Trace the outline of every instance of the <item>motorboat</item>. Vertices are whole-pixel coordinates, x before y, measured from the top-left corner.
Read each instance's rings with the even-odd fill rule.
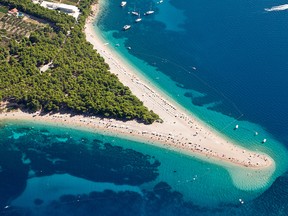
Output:
[[[131,25],[124,25],[123,30],[125,30],[125,31],[131,28]]]
[[[152,10],[150,10],[145,13],[143,14],[146,15],[150,15],[154,13],[154,11]]]
[[[133,11],[130,13],[136,16],[140,15],[139,14],[138,12],[134,11]]]
[[[139,19],[138,17],[135,21],[136,23],[141,21],[143,19],[139,17]]]
[[[140,12],[138,16],[138,17],[135,21],[136,23],[141,21],[143,19],[141,18],[140,17]]]

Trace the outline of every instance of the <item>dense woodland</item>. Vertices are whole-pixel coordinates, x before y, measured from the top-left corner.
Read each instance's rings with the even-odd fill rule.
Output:
[[[90,6],[94,0],[81,0],[79,7],[82,13],[76,22],[74,18],[63,13],[43,8],[37,4],[33,4],[30,0],[0,0],[1,4],[11,8],[15,7],[19,10],[50,22],[45,27],[30,33],[30,37],[24,37],[10,40],[7,46],[1,46],[0,51],[0,100],[16,103],[21,107],[33,112],[39,110],[46,113],[62,111],[78,114],[94,115],[128,120],[133,119],[147,123],[151,123],[159,117],[156,114],[144,107],[142,102],[133,95],[129,89],[121,84],[116,76],[109,72],[109,66],[105,63],[103,58],[94,50],[91,44],[86,41],[83,31],[85,20],[90,12]],[[40,67],[53,61],[53,67],[44,72],[39,71]]]

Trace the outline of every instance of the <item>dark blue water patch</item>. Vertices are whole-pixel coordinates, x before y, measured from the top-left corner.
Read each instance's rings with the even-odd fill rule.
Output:
[[[43,204],[44,202],[42,199],[36,198],[34,201],[35,206],[39,206]]]
[[[195,0],[191,1],[177,0],[168,1],[186,16],[185,22],[181,26],[182,31],[171,31],[166,29],[165,24],[152,18],[146,19],[139,25],[133,25],[130,31],[124,32],[120,30],[122,23],[130,22],[131,17],[125,12],[119,14],[114,1],[109,2],[112,8],[107,10],[109,14],[99,21],[99,25],[102,31],[115,31],[114,38],[126,38],[125,45],[133,48],[128,52],[138,58],[142,59],[150,65],[155,67],[169,77],[187,91],[186,97],[189,97],[194,105],[201,106],[217,102],[217,106],[209,107],[213,110],[237,118],[242,115],[241,119],[260,124],[282,142],[287,143],[286,127],[288,120],[286,113],[288,108],[288,93],[285,86],[288,81],[288,63],[285,59],[288,55],[288,28],[286,23],[288,15],[285,11],[269,13],[263,9],[279,4],[271,1],[206,1]],[[191,97],[190,89],[203,93],[203,97]],[[153,71],[145,71],[153,79]],[[129,1],[131,5],[139,1]],[[161,4],[156,6],[161,11]]]
[[[26,187],[26,183],[25,179],[29,178],[28,177],[28,172],[29,168],[27,165],[23,164],[21,159],[22,155],[21,152],[16,151],[9,149],[8,145],[3,145],[1,141],[0,142],[0,149],[1,147],[0,154],[0,208],[4,207],[5,203],[10,200],[17,197],[25,188]],[[3,138],[5,137],[1,137],[1,139]]]
[[[83,137],[75,137],[72,133],[62,134],[58,134],[52,133],[45,129],[44,134],[42,129],[31,127],[19,127],[15,126],[4,127],[0,131],[1,138],[0,143],[1,148],[0,153],[0,164],[1,168],[0,173],[0,208],[8,204],[13,199],[20,195],[25,189],[27,179],[31,177],[49,176],[54,174],[65,173],[96,182],[109,182],[120,185],[124,184],[131,185],[140,185],[155,180],[159,174],[158,169],[160,162],[150,155],[145,155],[130,149],[126,149],[119,146],[103,142],[98,139],[94,140],[83,135]],[[12,133],[19,133],[25,131],[26,134],[14,140]],[[67,139],[67,142],[58,141],[59,137]],[[29,176],[32,172],[33,176]]]
[[[288,179],[287,176],[282,176],[274,183],[272,187],[259,197],[249,203],[229,204],[223,204],[215,208],[200,207],[190,202],[186,202],[183,198],[182,194],[172,189],[172,187],[165,182],[160,182],[154,186],[152,190],[143,190],[143,195],[132,191],[125,191],[117,192],[110,190],[106,190],[102,192],[92,192],[88,194],[80,194],[76,195],[68,194],[63,195],[58,199],[52,201],[48,204],[43,205],[42,200],[35,200],[35,208],[31,209],[14,207],[12,206],[1,212],[4,216],[13,215],[17,215],[46,216],[51,215],[55,216],[66,215],[74,216],[87,215],[112,215],[127,216],[131,215],[164,216],[186,216],[195,215],[199,216],[224,215],[230,216],[231,215],[263,216],[274,215],[276,216],[287,215],[288,206],[286,201],[288,192],[285,188]]]
[[[190,4],[185,1],[170,1],[177,7],[182,9],[188,18],[185,24],[185,28],[192,41],[196,42],[201,49],[196,55],[201,60],[199,77],[204,80],[228,98],[237,108],[244,115],[242,119],[258,123],[266,128],[279,139],[287,143],[287,138],[285,130],[288,119],[286,113],[288,106],[288,94],[286,89],[288,64],[286,57],[288,53],[287,32],[287,13],[265,13],[264,10],[269,2],[241,1],[223,1],[219,2],[203,1],[195,1],[195,4]],[[226,101],[222,99],[223,103],[214,110],[228,114],[237,109],[232,109]],[[198,89],[202,92],[205,92],[210,100],[214,100],[221,99],[211,92],[212,88]],[[187,88],[195,88],[192,85],[184,84]]]
[[[176,191],[173,191],[171,187],[165,182],[160,182],[151,190],[143,191],[143,197],[138,193],[130,191],[117,192],[109,190],[106,190],[102,192],[92,192],[88,194],[80,194],[76,195],[66,194],[46,205],[43,205],[40,199],[34,209],[22,208],[17,208],[12,206],[8,209],[2,212],[4,216],[13,214],[22,215],[30,215],[32,216],[37,215],[41,216],[50,215],[56,216],[57,215],[88,215],[117,215],[121,216],[138,215],[165,215],[169,216],[176,215],[188,215],[192,213],[200,213],[215,212],[215,209],[200,208],[190,203],[186,203],[183,199],[182,195]]]
[[[287,173],[282,176],[279,177],[268,190],[264,192],[261,196],[255,199],[252,204],[248,205],[249,211],[252,213],[249,215],[262,216],[272,216],[288,215],[288,205],[287,201],[288,197],[288,190],[286,186],[288,183],[288,173]]]

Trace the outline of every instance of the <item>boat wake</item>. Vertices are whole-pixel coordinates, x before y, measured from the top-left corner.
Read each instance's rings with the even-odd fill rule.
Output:
[[[288,10],[288,4],[284,4],[284,5],[275,6],[273,7],[264,9],[264,10],[269,12],[273,11],[277,11]]]

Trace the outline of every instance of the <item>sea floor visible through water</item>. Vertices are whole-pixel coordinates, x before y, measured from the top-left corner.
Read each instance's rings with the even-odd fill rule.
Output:
[[[276,161],[276,170],[269,184],[258,190],[247,191],[238,189],[234,184],[228,172],[224,168],[169,150],[165,150],[142,143],[85,131],[38,124],[30,122],[2,122],[0,132],[0,215],[158,215],[287,215],[288,209],[287,199],[288,195],[287,156],[288,137],[286,131],[288,119],[286,113],[288,106],[286,88],[287,78],[288,32],[285,27],[287,19],[286,11],[267,12],[263,9],[277,5],[274,1],[236,1],[176,0],[164,1],[160,4],[150,0],[140,1],[130,0],[125,8],[121,8],[119,1],[99,1],[102,5],[102,13],[95,25],[95,30],[108,42],[110,47],[133,65],[138,72],[190,112],[209,125],[244,147],[269,154]],[[151,9],[156,11],[152,16],[142,16],[142,22],[135,24],[133,15],[127,13],[136,10],[142,13]],[[122,31],[122,27],[129,23],[133,24],[129,31]],[[238,130],[233,130],[236,124],[240,126]],[[264,138],[268,141],[264,144],[260,143]]]
[[[112,137],[86,131],[20,121],[7,121],[1,123],[1,160],[0,184],[1,188],[1,215],[64,215],[151,215],[203,215],[222,214],[252,215],[259,203],[263,203],[273,210],[278,211],[274,206],[279,205],[278,201],[284,201],[285,197],[277,197],[277,203],[270,203],[274,198],[274,192],[285,193],[282,187],[286,181],[286,177],[280,177],[268,190],[246,191],[240,190],[235,187],[227,171],[221,167],[166,149],[150,146],[144,143],[129,141],[119,137]]]
[[[256,13],[259,24],[267,25],[261,21],[266,20],[266,16],[273,16],[264,12],[264,6],[255,4],[248,12],[237,9],[246,9],[251,4],[235,2],[235,4],[224,2],[211,3],[195,1],[165,1],[161,3],[148,0],[142,2],[136,1],[131,1],[122,9],[116,1],[100,1],[100,7],[102,12],[94,24],[95,31],[112,50],[122,56],[123,60],[134,67],[137,72],[160,90],[168,95],[173,100],[178,102],[182,107],[213,128],[219,133],[224,135],[239,145],[249,149],[267,153],[274,159],[277,165],[274,179],[287,170],[287,151],[285,133],[281,132],[285,126],[283,121],[286,117],[284,108],[288,103],[275,107],[279,112],[274,114],[252,103],[255,99],[255,95],[245,94],[247,89],[253,88],[251,92],[256,92],[264,99],[278,104],[282,99],[281,95],[268,98],[268,94],[264,94],[264,90],[260,89],[257,83],[251,83],[252,76],[248,69],[242,70],[237,69],[235,65],[229,62],[245,55],[245,48],[241,45],[238,49],[243,49],[243,53],[231,53],[230,40],[245,40],[235,32],[238,32],[236,19],[242,18],[248,26],[246,30],[242,24],[240,29],[250,31],[251,13]],[[200,5],[211,13],[210,19],[206,16],[203,23],[216,19],[214,25],[215,31],[209,33],[218,34],[213,40],[209,40],[210,45],[215,47],[213,58],[207,59],[208,52],[212,56],[212,52],[202,40],[206,39],[207,35],[203,38],[195,38],[195,34],[205,33],[205,26],[195,21],[195,16],[203,18],[199,11],[195,11],[195,7],[200,8]],[[215,18],[215,14],[211,12],[211,7],[223,11],[223,17],[227,18],[230,13],[235,12],[234,19],[224,21],[232,29],[219,29],[224,26]],[[146,12],[147,8],[152,8],[156,12],[150,16],[143,16],[141,23],[132,23],[135,17],[130,11]],[[254,117],[250,119],[250,109],[252,113],[257,111],[257,115],[261,114],[266,120],[264,125],[256,124],[263,119],[255,121]],[[282,89],[281,83],[262,86],[265,91],[275,85]],[[171,12],[178,15],[176,20],[164,15]],[[259,82],[266,82],[266,77],[260,78],[257,70],[255,74]],[[122,25],[131,24],[129,31],[122,31]],[[277,116],[278,123],[271,131],[271,126],[274,122]],[[255,56],[255,60],[262,57],[261,50],[254,50],[259,52],[259,57]],[[255,61],[249,70],[254,71],[253,65],[260,67]],[[244,85],[237,91],[240,83],[239,76]],[[222,55],[223,60],[211,61]],[[267,39],[269,35],[263,34],[263,41]],[[247,102],[242,103],[242,98],[247,97]],[[228,45],[222,44],[222,40],[227,40]],[[224,89],[223,81],[230,89]],[[227,6],[231,7],[231,11],[225,11]],[[188,8],[194,11],[192,15],[188,12]],[[264,146],[262,142],[264,139],[268,140]],[[236,125],[240,125],[238,129],[234,130]],[[250,32],[245,34],[253,37]],[[245,19],[245,13],[250,15]],[[227,53],[229,53],[231,60],[227,57]],[[267,67],[265,73],[270,73]],[[224,46],[218,47],[219,43]],[[221,66],[221,70],[216,68]]]

